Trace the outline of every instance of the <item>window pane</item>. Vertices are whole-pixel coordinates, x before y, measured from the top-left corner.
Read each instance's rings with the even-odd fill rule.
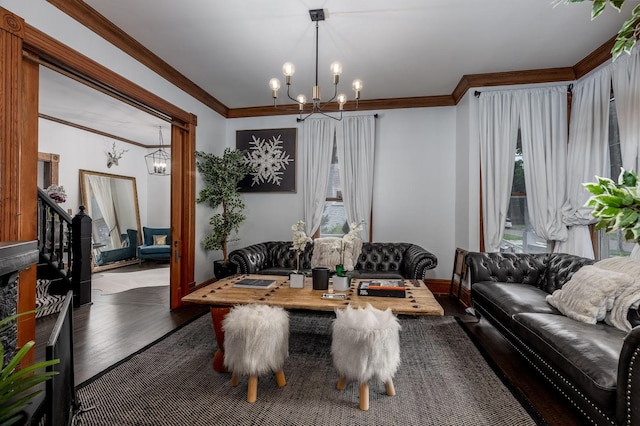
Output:
[[[339,171],[339,166],[337,158],[336,145],[334,141],[333,149],[331,167],[330,165],[329,179],[327,189],[326,198],[342,198],[341,184],[340,180]]]
[[[523,164],[525,160],[522,155],[520,132],[518,132],[518,138],[514,162],[515,160],[512,188],[512,194],[509,202],[508,215],[505,222],[505,228],[500,248],[500,252],[525,253],[542,253],[550,251],[547,241],[537,236],[534,229],[529,220],[526,193],[526,187]]]
[[[613,97],[610,101],[609,118],[609,141],[610,167],[611,179],[616,181],[620,173],[622,165],[622,158],[620,146],[619,128],[618,123],[615,99]],[[629,256],[635,242],[626,242],[619,231],[612,232],[608,234],[602,230],[598,232],[599,250],[599,257],[602,259],[615,256]]]
[[[335,236],[340,237],[347,233],[349,229],[346,217],[343,201],[326,201],[324,206],[320,229],[320,237]]]
[[[507,219],[505,223],[505,229],[500,250],[502,252],[525,253],[543,253],[548,252],[548,246],[547,241],[537,236],[529,220],[527,205],[527,200],[525,195],[513,195],[510,200]]]
[[[332,160],[330,168],[326,197],[320,227],[320,237],[334,236],[341,237],[349,231],[344,205],[342,198],[342,192],[339,171],[339,165],[337,155],[337,147],[334,139],[332,155]]]

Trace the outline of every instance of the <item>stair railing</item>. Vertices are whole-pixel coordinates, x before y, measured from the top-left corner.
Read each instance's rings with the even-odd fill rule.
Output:
[[[73,218],[48,196],[46,192],[38,187],[38,246],[40,263],[45,263],[53,270],[57,271],[57,275],[66,283],[66,289],[59,289],[59,291],[66,291],[73,288],[74,292],[74,302],[78,304],[90,302],[91,282],[91,220],[84,212],[84,207],[80,206],[78,214]]]

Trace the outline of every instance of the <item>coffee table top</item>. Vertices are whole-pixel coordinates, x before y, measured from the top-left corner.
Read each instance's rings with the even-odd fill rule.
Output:
[[[344,292],[334,291],[338,294],[346,294],[345,300],[321,299],[322,294],[332,290],[313,290],[311,277],[306,277],[304,288],[289,288],[289,276],[257,275],[237,275],[232,277],[226,278],[203,287],[183,297],[183,302],[223,307],[252,303],[279,306],[288,309],[296,309],[326,311],[332,311],[337,308],[343,308],[350,304],[354,307],[365,307],[367,303],[379,309],[391,308],[395,314],[420,315],[433,315],[440,316],[444,315],[444,310],[427,287],[424,282],[417,280],[404,280],[407,286],[406,298],[366,296],[357,296],[356,291],[359,280],[352,280],[350,289]],[[256,278],[277,280],[271,288],[265,289],[235,288],[232,284],[244,278]]]

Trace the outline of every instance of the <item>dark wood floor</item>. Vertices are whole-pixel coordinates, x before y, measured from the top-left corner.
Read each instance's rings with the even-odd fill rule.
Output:
[[[200,306],[192,306],[169,311],[169,292],[167,287],[150,287],[135,289],[120,293],[103,296],[99,290],[93,290],[92,304],[74,309],[75,369],[76,384],[79,384],[148,345],[172,330],[207,312],[207,308]],[[514,386],[519,389],[544,417],[550,425],[581,425],[580,419],[569,407],[562,396],[558,394],[527,364],[519,356],[491,325],[468,314],[455,298],[450,298],[446,295],[438,295],[437,299],[445,309],[445,314],[459,317]],[[43,348],[56,316],[38,319],[36,342],[37,358],[43,357]]]

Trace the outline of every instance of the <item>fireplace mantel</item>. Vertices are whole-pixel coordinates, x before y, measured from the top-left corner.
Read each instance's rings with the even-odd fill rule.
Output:
[[[3,281],[5,276],[24,269],[38,262],[39,255],[37,245],[37,241],[7,241],[5,242],[0,242],[0,277],[2,277]]]

